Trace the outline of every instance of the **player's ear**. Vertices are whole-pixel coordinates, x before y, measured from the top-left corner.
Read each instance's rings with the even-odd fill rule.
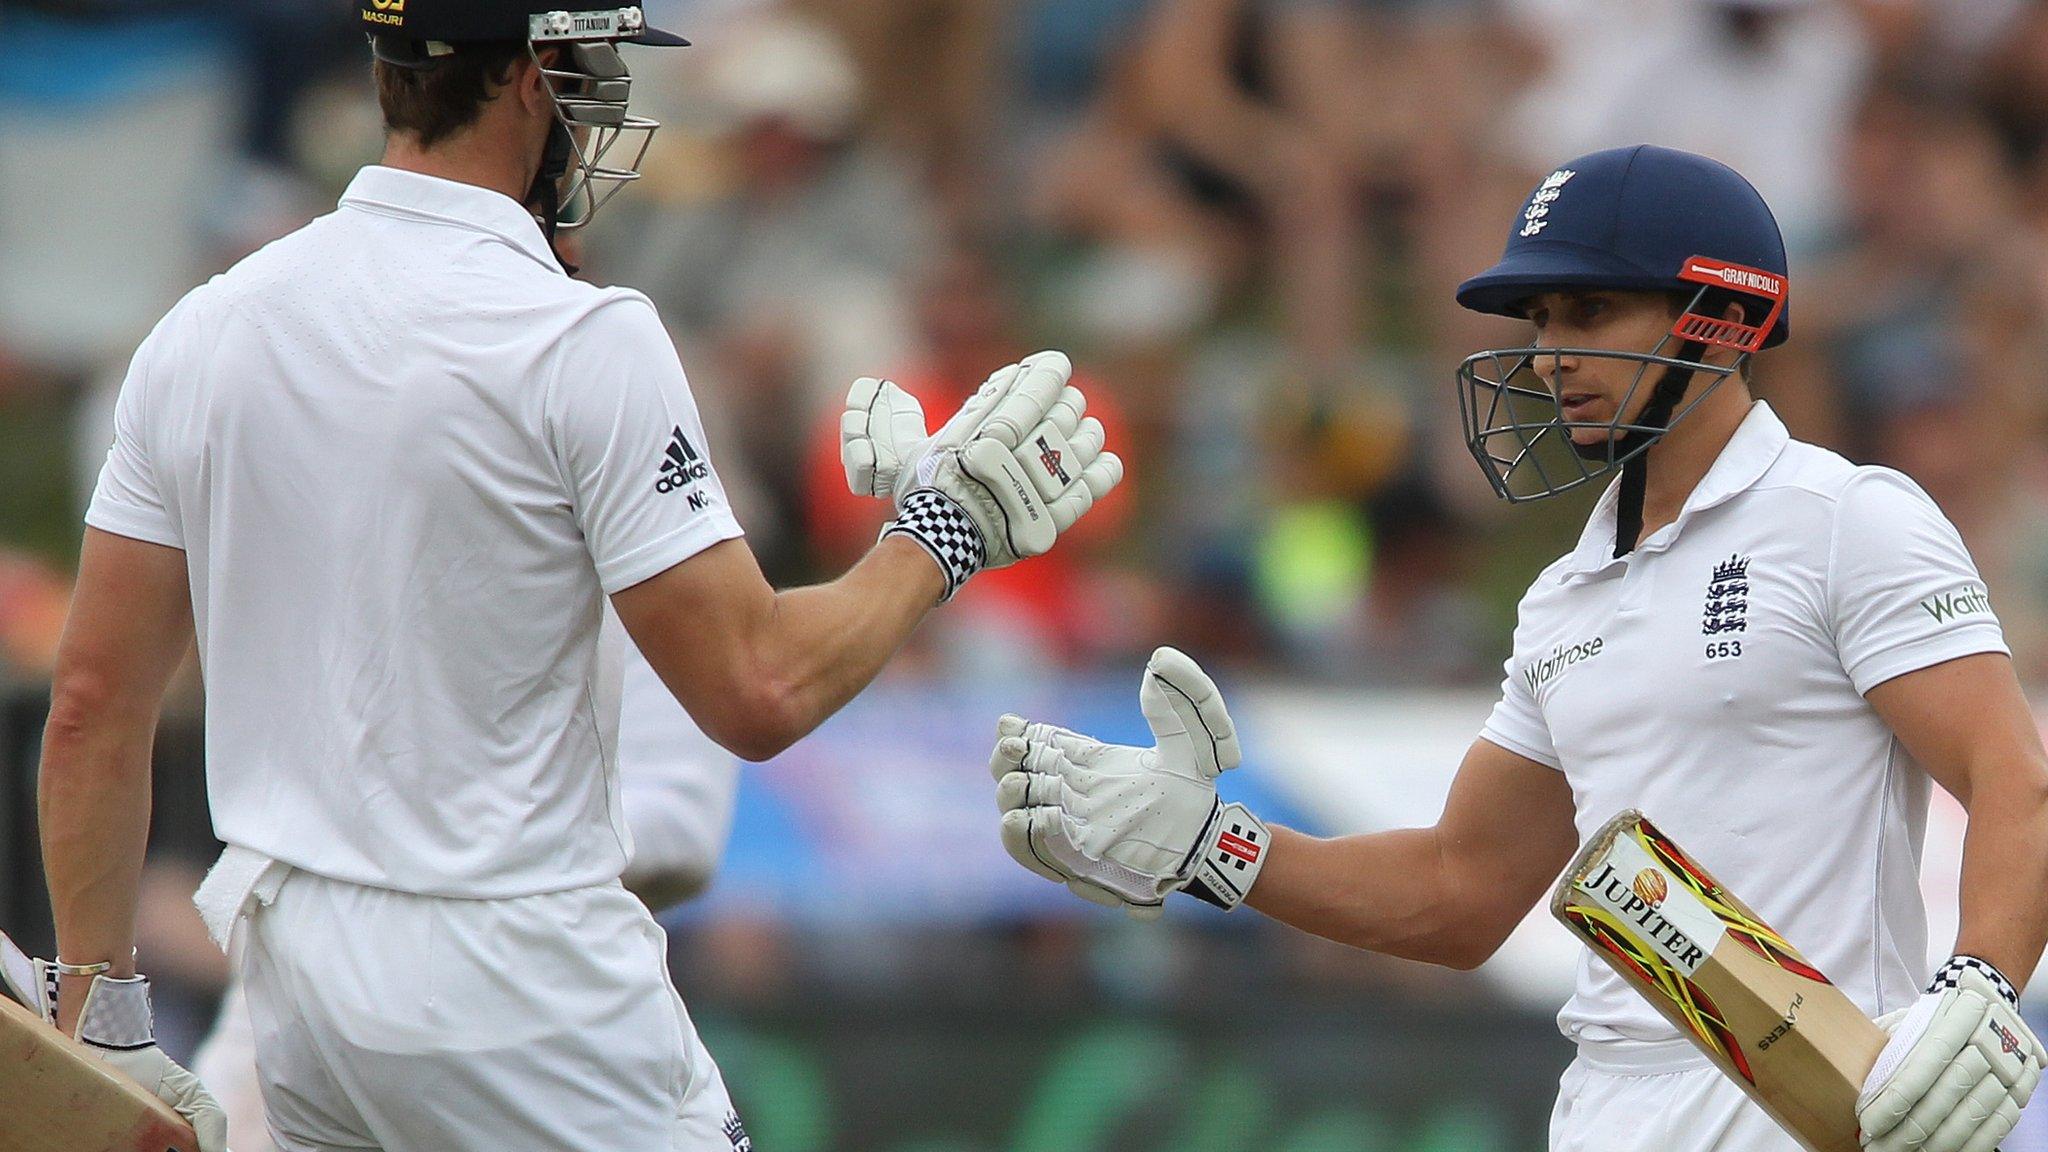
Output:
[[[514,63],[508,85],[508,93],[514,96],[530,113],[553,115],[551,84],[543,69],[555,67],[562,51],[558,46],[539,50],[537,64],[534,56],[522,55]]]

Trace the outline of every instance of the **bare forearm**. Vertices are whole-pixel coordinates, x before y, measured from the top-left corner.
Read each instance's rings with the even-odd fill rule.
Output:
[[[1971,793],[1961,881],[1961,922],[1955,951],[1984,958],[1999,968],[2017,987],[2024,987],[2048,942],[2048,868],[2048,770],[1996,775],[1997,786],[1980,786]]]
[[[59,957],[78,964],[111,963],[113,976],[132,976],[136,907],[150,818],[152,723],[83,726],[65,719],[60,704],[45,732],[39,782],[39,812],[43,858],[57,935]],[[67,995],[59,1021],[68,1026],[79,1005]]]
[[[1325,840],[1276,826],[1268,860],[1246,902],[1264,914],[1306,932],[1369,951],[1458,968],[1471,968],[1493,949],[1470,930],[1470,918],[1457,913],[1454,887],[1447,881],[1436,829],[1408,829]]]
[[[842,708],[873,679],[937,602],[945,586],[936,563],[916,544],[900,536],[886,538],[848,573],[832,583],[780,592],[775,596],[770,617],[759,631],[756,651],[763,675],[777,687],[782,744],[793,743]]]

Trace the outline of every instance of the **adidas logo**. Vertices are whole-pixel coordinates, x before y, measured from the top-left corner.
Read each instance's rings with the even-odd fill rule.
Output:
[[[658,492],[665,494],[681,489],[709,476],[709,465],[702,458],[678,425],[673,430],[662,460],[656,486]]]

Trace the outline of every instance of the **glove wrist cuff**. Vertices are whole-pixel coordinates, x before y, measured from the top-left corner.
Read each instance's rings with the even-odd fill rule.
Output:
[[[1263,866],[1270,841],[1270,830],[1242,804],[1218,802],[1196,843],[1191,875],[1182,888],[1186,893],[1229,912],[1245,899]]]
[[[100,975],[92,978],[79,1019],[77,1038],[84,1043],[103,1049],[130,1050],[149,1047],[153,1044],[153,1019],[148,980],[144,977],[116,978]]]
[[[2017,1009],[2019,1002],[2018,992],[2008,979],[1992,964],[1975,956],[1959,954],[1952,957],[1936,971],[1926,990],[1930,994],[1938,994],[1962,985],[1967,974],[1973,973],[1992,986],[2008,1007]]]
[[[981,532],[969,514],[954,500],[936,488],[920,486],[904,495],[897,519],[885,529],[883,536],[903,535],[918,543],[937,563],[945,580],[942,602],[950,600],[965,583],[985,566],[987,555]]]

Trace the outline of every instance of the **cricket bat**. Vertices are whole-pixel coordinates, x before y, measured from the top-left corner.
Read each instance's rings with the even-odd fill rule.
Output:
[[[12,1152],[198,1152],[198,1143],[189,1125],[169,1106],[50,1025],[32,1011],[0,993],[0,1148]]]
[[[1590,838],[1556,885],[1551,911],[1680,1030],[1782,1127],[1813,1152],[1859,1152],[1859,1129],[1854,1103],[1888,1036],[1788,942],[1634,809],[1615,816]]]

